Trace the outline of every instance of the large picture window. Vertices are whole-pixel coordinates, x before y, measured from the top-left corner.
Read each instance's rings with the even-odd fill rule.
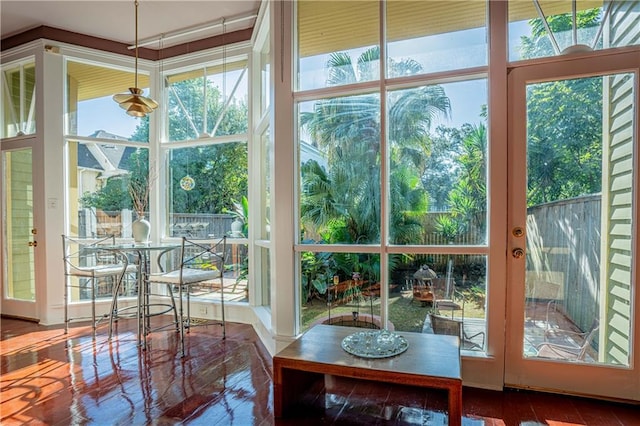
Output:
[[[160,172],[165,192],[162,197],[166,206],[163,220],[166,226],[164,233],[168,238],[187,237],[205,239],[228,237],[227,269],[224,273],[225,287],[225,297],[233,301],[248,301],[247,281],[249,268],[247,239],[249,235],[248,157],[248,63],[245,57],[209,63],[185,70],[168,72],[163,78],[165,82],[166,117],[164,121],[163,150]],[[205,291],[194,295],[205,299],[212,293]]]
[[[484,351],[488,239],[487,232],[487,167],[488,161],[487,116],[488,90],[486,78],[466,75],[469,68],[482,69],[487,66],[486,3],[474,1],[469,7],[448,2],[393,2],[360,4],[361,21],[374,35],[362,30],[353,35],[353,28],[336,19],[332,27],[337,39],[308,41],[315,28],[307,2],[300,2],[297,9],[298,37],[298,82],[299,200],[298,212],[301,229],[299,245],[302,329],[320,321],[331,322],[336,318],[361,326],[367,317],[371,326],[418,332],[431,328],[427,311],[456,319],[473,318],[474,330],[465,330],[478,338],[463,349]],[[386,13],[384,38],[378,32],[381,13]],[[386,41],[387,55],[381,58],[378,40]],[[478,255],[464,254],[470,245],[478,248]],[[317,12],[330,15],[331,6]],[[381,84],[381,66],[387,77]],[[342,8],[357,6],[347,1]],[[432,296],[422,297],[421,288]],[[429,270],[429,276],[421,276],[423,270]]]

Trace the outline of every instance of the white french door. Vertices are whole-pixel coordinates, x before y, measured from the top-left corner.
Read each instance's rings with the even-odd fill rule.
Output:
[[[509,224],[506,349],[505,354],[505,385],[634,400],[640,400],[640,369],[638,319],[638,187],[638,69],[640,62],[637,52],[534,64],[513,69],[509,76]]]
[[[43,265],[39,260],[38,234],[34,213],[37,201],[37,191],[34,191],[34,158],[34,149],[30,139],[21,141],[3,142],[2,149],[2,225],[2,272],[2,314],[26,319],[39,320],[37,283],[38,265]]]

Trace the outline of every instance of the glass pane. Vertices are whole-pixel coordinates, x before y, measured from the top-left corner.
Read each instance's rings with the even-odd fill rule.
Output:
[[[246,133],[248,128],[248,113],[247,98],[248,88],[247,65],[246,60],[227,64],[195,69],[166,77],[167,89],[168,141],[178,141],[196,139],[203,137],[211,137]]]
[[[149,117],[138,119],[128,115],[112,98],[114,94],[127,92],[129,87],[133,87],[135,80],[134,73],[91,64],[67,61],[67,134],[108,139],[148,142],[148,133]],[[149,96],[149,76],[138,73],[138,85],[143,91],[144,96]]]
[[[269,39],[267,39],[260,53],[260,75],[261,87],[260,110],[263,115],[270,107],[270,75],[271,71],[270,56],[270,48]]]
[[[4,204],[7,208],[4,240],[7,245],[3,251],[5,269],[4,273],[5,291],[4,298],[13,299],[28,301],[35,301],[35,293],[34,248],[27,244],[33,240],[31,232],[34,226],[33,219],[33,188],[32,165],[32,150],[27,148],[22,150],[5,152],[3,156],[3,182]]]
[[[389,92],[389,98],[390,182],[389,200],[390,216],[390,243],[395,244],[432,245],[454,244],[461,245],[487,244],[487,134],[486,125],[487,81],[483,79],[408,89]]]
[[[225,302],[248,302],[248,288],[247,284],[248,264],[248,246],[236,240],[228,239],[224,257],[225,261],[223,279],[223,289],[221,289],[219,279],[203,282],[196,285],[189,286],[189,298],[196,298],[201,302],[206,301],[219,303],[223,291]],[[165,270],[177,269],[180,261],[179,254],[179,250],[173,250],[170,257],[165,255],[162,262]],[[205,314],[207,312],[194,312],[192,306],[192,315]],[[212,260],[213,268],[219,268],[219,264]],[[212,239],[213,244],[221,241],[216,239]]]
[[[272,155],[273,157],[272,146],[268,129],[261,137],[261,144],[262,156],[261,154],[263,175],[262,178],[262,188],[261,195],[263,198],[263,215],[264,219],[260,239],[270,240],[270,211],[271,191],[270,193],[271,185]]]
[[[175,237],[188,236],[202,238],[227,236],[242,238],[247,236],[249,208],[247,198],[248,178],[247,147],[246,143],[227,143],[169,150],[167,165],[169,184],[167,188],[168,210],[167,215],[168,235]]]
[[[486,343],[486,289],[487,257],[482,255],[458,255],[430,254],[428,255],[390,255],[389,318],[396,330],[423,333],[441,333],[449,324],[462,323],[462,349],[483,351]],[[430,314],[436,315],[435,320]],[[443,322],[445,327],[439,327]]]
[[[301,322],[303,331],[317,323],[352,326],[367,328],[380,328],[381,324],[380,315],[380,268],[379,255],[362,253],[337,253],[323,252],[319,253],[301,252],[301,306],[302,318]]]
[[[304,243],[328,243],[367,244],[380,242],[380,103],[378,94],[327,99],[299,104],[301,180],[300,186],[302,237]]]
[[[270,249],[262,247],[260,249],[260,261],[261,271],[258,278],[261,284],[262,300],[262,306],[270,307],[271,296],[270,265]]]
[[[128,147],[118,145],[69,142],[69,232],[71,236],[88,237],[96,237],[110,235],[123,238],[131,238],[131,225],[137,216],[134,206],[134,193],[140,201],[141,214],[149,220],[148,195],[147,190],[155,190],[157,175],[155,170],[149,171],[148,149]]]
[[[375,80],[379,79],[379,4],[375,2],[353,1],[342,1],[320,2],[313,0],[299,0],[297,4],[298,41],[297,45],[298,71],[297,85],[299,90],[303,90]]]
[[[387,1],[386,5],[387,17],[387,43],[388,55],[387,76],[395,77],[466,68],[487,65],[488,57],[487,17],[486,2],[482,1],[464,2],[438,1]]]
[[[35,64],[31,61],[28,62],[10,66],[3,70],[2,77],[2,84],[4,96],[2,98],[2,118],[3,122],[2,129],[2,137],[6,138],[35,133],[36,129],[35,114],[35,77]]]
[[[516,60],[552,56],[574,51],[585,51],[627,46],[640,44],[640,1],[616,1],[606,2],[603,9],[603,1],[576,1],[576,30],[574,36],[573,23],[572,2],[539,0],[540,9],[545,18],[553,37],[550,37],[542,19],[533,2],[511,1],[509,3],[509,56],[512,61]]]
[[[527,199],[526,296],[524,356],[550,358],[567,362],[604,363],[628,366],[630,361],[632,297],[633,233],[634,225],[632,221],[634,208],[632,184],[636,179],[633,167],[637,141],[633,141],[637,115],[634,74],[619,74],[607,76],[553,81],[527,85],[527,150],[528,178]]]

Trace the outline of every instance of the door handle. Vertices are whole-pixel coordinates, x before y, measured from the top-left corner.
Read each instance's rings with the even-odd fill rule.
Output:
[[[512,256],[517,259],[524,257],[524,249],[520,248],[514,248],[512,251]]]
[[[37,247],[37,241],[32,241],[31,243],[31,240],[28,244],[29,247]]]

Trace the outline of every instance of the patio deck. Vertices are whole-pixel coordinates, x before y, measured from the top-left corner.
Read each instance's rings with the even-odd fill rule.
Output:
[[[575,333],[580,333],[587,330],[579,330],[571,320],[560,311],[555,309],[548,309],[548,301],[528,302],[525,314],[525,333],[523,345],[523,351],[526,357],[536,357],[538,353],[537,348],[541,343],[548,342],[562,345],[579,346],[583,343],[561,333],[548,333],[548,331],[567,331]],[[466,335],[472,336],[482,331],[486,333],[486,320],[482,318],[476,318],[462,317],[462,310],[457,311],[443,311],[444,316],[451,317],[458,320],[463,320],[463,327]],[[597,361],[597,352],[591,345],[583,362],[592,363]],[[422,333],[433,333],[429,316],[427,311]],[[481,337],[470,339],[479,345]]]

